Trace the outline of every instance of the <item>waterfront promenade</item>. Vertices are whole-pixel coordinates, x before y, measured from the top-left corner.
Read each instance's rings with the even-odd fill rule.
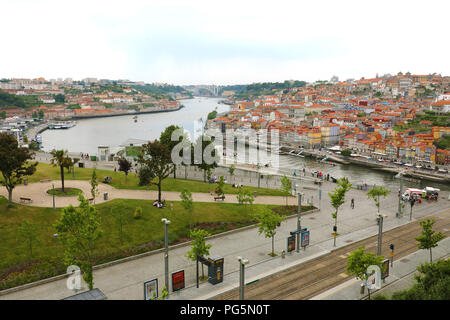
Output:
[[[287,256],[284,260],[279,255],[281,251],[286,249],[286,238],[292,230],[296,229],[296,217],[291,217],[278,228],[275,238],[275,251],[279,256],[272,258],[267,254],[271,252],[271,240],[259,235],[256,228],[249,227],[239,231],[225,233],[211,238],[206,242],[212,244],[210,254],[224,256],[224,282],[214,286],[209,283],[202,283],[199,289],[195,288],[195,263],[187,260],[184,256],[189,247],[183,244],[170,247],[169,256],[169,272],[173,272],[181,269],[185,270],[186,288],[178,293],[171,293],[168,299],[206,299],[238,285],[237,278],[239,265],[235,257],[240,256],[249,259],[250,263],[246,268],[248,279],[274,273],[301,262],[326,253],[334,249],[332,245],[332,228],[334,221],[331,217],[332,208],[326,195],[333,190],[336,185],[330,182],[323,184],[323,200],[315,205],[322,208],[317,212],[305,214],[302,218],[302,226],[310,229],[310,246],[304,251]],[[155,278],[159,279],[159,289],[164,285],[164,254],[162,249],[153,253],[145,254],[136,259],[107,265],[94,271],[95,286],[104,292],[109,299],[143,299],[143,282]],[[366,191],[351,189],[346,197],[346,201],[339,211],[337,247],[345,246],[348,240],[357,241],[377,234],[378,230],[376,223],[376,208],[373,201],[367,199]],[[0,299],[61,299],[74,294],[66,286],[66,277],[55,281],[17,291],[12,290],[8,293],[0,295]],[[381,199],[380,213],[388,215],[384,222],[384,231],[410,222],[408,209],[402,218],[396,218],[397,202],[397,193],[391,192],[386,199]],[[450,201],[446,201],[449,192],[442,192],[441,200],[432,202],[424,202],[414,207],[413,221],[450,208]],[[316,190],[304,189],[305,199],[313,196],[316,202]],[[350,208],[350,198],[355,198],[355,209]]]

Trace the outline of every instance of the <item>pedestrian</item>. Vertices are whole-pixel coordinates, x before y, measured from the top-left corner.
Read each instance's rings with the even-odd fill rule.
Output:
[[[116,172],[116,167],[114,167],[114,172]]]
[[[296,170],[293,171],[293,176],[296,176]]]
[[[354,200],[352,197],[351,202],[351,208],[354,209]]]

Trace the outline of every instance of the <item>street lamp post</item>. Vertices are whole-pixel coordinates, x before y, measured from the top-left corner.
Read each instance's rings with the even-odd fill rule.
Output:
[[[398,177],[399,175],[400,182],[400,186],[398,198],[398,211],[396,215],[398,219],[399,218],[402,216],[401,204],[401,200],[403,187],[403,181],[401,172],[399,172]]]
[[[59,235],[60,234],[56,233],[53,235],[56,240],[56,257],[58,260],[58,237]]]
[[[54,184],[52,184],[53,193],[52,191],[53,197],[52,195],[53,203],[53,210],[55,210],[55,193]]]
[[[298,193],[298,211],[297,226],[297,230],[300,230],[301,228],[301,206],[302,194],[300,193]],[[300,242],[300,233],[297,233],[296,237],[297,237],[296,250],[297,254],[299,252]]]
[[[236,258],[238,259],[240,266],[240,287],[239,292],[240,300],[244,300],[244,296],[245,276],[245,265],[249,263],[248,259],[244,259],[240,256]]]
[[[379,256],[381,255],[382,239],[382,233],[383,223],[383,219],[387,217],[386,215],[377,214],[378,220],[379,229],[378,236],[378,241],[377,256]]]
[[[165,263],[165,283],[166,289],[167,291],[169,290],[169,286],[168,267],[168,226],[171,222],[171,221],[163,217],[161,221],[165,224],[165,253],[164,257]]]

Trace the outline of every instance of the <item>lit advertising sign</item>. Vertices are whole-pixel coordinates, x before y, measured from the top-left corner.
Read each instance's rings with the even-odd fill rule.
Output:
[[[307,232],[302,232],[301,235],[301,246],[304,247],[308,246],[309,244],[310,235],[310,231],[305,231]]]
[[[179,270],[181,271],[173,272],[172,275],[172,291],[174,292],[182,289],[185,288],[185,279],[184,270]]]
[[[289,236],[287,239],[287,252],[290,252],[295,250],[295,240],[296,238],[294,234],[293,236]]]

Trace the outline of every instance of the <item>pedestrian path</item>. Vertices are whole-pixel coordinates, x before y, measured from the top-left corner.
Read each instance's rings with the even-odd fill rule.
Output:
[[[13,191],[13,202],[20,203],[20,197],[32,198],[32,202],[26,205],[42,207],[53,207],[53,196],[48,194],[46,191],[52,189],[53,184],[55,188],[61,188],[61,181],[56,181],[29,183],[28,185],[19,185]],[[94,201],[97,204],[116,199],[131,199],[154,200],[158,199],[158,191],[146,190],[117,189],[110,185],[101,182],[98,186],[98,194]],[[192,193],[193,202],[209,202],[232,203],[238,203],[237,194],[226,194],[224,200],[214,200],[214,196],[209,193]],[[65,188],[77,188],[82,190],[85,198],[91,198],[91,186],[89,181],[85,180],[65,180]],[[286,197],[278,196],[257,196],[254,201],[255,204],[286,205]],[[75,206],[79,205],[78,196],[70,197],[55,197],[55,207],[65,207],[71,204]],[[162,191],[162,200],[169,201],[181,201],[180,196],[180,192],[168,191]],[[288,197],[288,205],[297,205],[297,199],[294,197]],[[0,194],[8,198],[8,194],[6,188],[0,188]]]

